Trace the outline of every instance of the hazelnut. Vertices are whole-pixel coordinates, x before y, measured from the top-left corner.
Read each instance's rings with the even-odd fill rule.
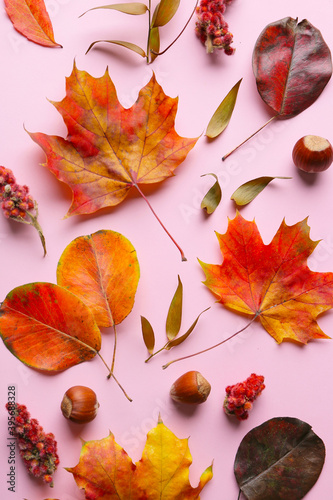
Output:
[[[329,168],[333,160],[333,151],[332,146],[328,140],[318,136],[311,135],[307,135],[297,141],[293,149],[292,156],[294,164],[301,170],[310,173],[314,173],[321,172]]]
[[[207,380],[197,371],[189,371],[177,379],[173,384],[170,390],[170,395],[173,400],[177,402],[185,403],[190,404],[200,404],[206,401],[209,395],[211,390],[211,386]]]
[[[96,416],[99,405],[95,392],[90,388],[83,386],[74,386],[69,389],[66,392],[61,403],[61,410],[65,418],[77,423],[87,423],[93,420]]]

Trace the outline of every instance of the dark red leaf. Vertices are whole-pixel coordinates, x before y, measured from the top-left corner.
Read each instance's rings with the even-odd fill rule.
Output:
[[[322,37],[321,32],[305,19],[298,24],[297,20],[287,17],[266,26],[260,35],[255,46],[253,56],[253,69],[259,93],[263,100],[282,118],[290,118],[300,113],[312,104],[319,96],[330,79],[332,72],[332,64],[330,50]]]
[[[325,447],[323,442],[312,430],[310,425],[296,418],[284,417],[277,417],[269,420],[249,432],[243,439],[238,449],[235,460],[234,469],[237,482],[242,492],[248,500],[301,500],[316,482],[321,472],[325,459]]]

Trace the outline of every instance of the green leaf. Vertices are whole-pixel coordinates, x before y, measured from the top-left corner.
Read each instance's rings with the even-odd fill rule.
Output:
[[[146,347],[149,353],[149,354],[153,354],[155,343],[155,337],[153,329],[150,323],[145,317],[141,316],[141,323],[143,339]]]
[[[236,190],[231,196],[231,200],[234,200],[237,205],[242,206],[247,204],[251,202],[272,180],[277,179],[291,179],[291,177],[270,177],[267,176],[263,177],[256,178],[247,182],[243,184],[238,188]]]
[[[183,289],[183,286],[179,276],[178,277],[178,285],[175,293],[172,299],[169,309],[166,322],[166,334],[169,341],[174,339],[178,334],[180,329],[182,316]]]
[[[238,93],[239,87],[241,83],[242,79],[240,79],[230,91],[227,95],[223,100],[213,115],[207,127],[206,136],[210,138],[214,138],[221,134],[225,129],[228,125],[232,115],[235,105]]]
[[[81,17],[88,12],[93,10],[102,9],[108,9],[117,10],[117,11],[131,15],[141,15],[146,13],[148,9],[148,8],[145,4],[138,2],[134,2],[130,3],[127,3],[113,4],[96,7],[90,9],[86,11],[78,17]]]
[[[179,345],[185,341],[187,339],[194,329],[201,315],[209,309],[211,308],[209,307],[208,307],[200,313],[196,319],[192,324],[188,330],[182,336],[175,338],[171,341],[170,341],[164,349],[169,350],[174,347]]]
[[[209,190],[204,197],[201,203],[201,208],[206,210],[207,214],[209,214],[213,213],[219,204],[222,198],[222,193],[221,188],[219,184],[217,176],[215,174],[211,173],[212,174],[204,174],[200,177],[202,177],[206,175],[211,175],[215,177],[216,181],[212,187]]]
[[[154,51],[150,53],[150,62],[152,62],[156,59],[157,55],[153,53],[155,52],[158,53],[160,49],[160,42],[159,29],[158,27],[154,27],[150,30],[149,37],[149,47],[150,51]]]
[[[122,46],[137,53],[141,56],[146,58],[146,54],[145,52],[142,48],[137,45],[130,42],[123,41],[117,40],[99,40],[94,42],[87,48],[86,54],[90,51],[95,44],[104,42]]]
[[[298,419],[289,417],[275,417],[256,427],[246,434],[239,447],[235,458],[234,469],[235,476],[240,489],[248,500],[276,500],[280,499],[299,500],[303,498],[316,482],[321,472],[325,459],[325,446],[323,442],[312,430],[310,425]]]
[[[180,0],[161,0],[156,9],[153,18],[152,23],[153,27],[160,27],[166,25],[172,18],[175,14],[180,4]]]

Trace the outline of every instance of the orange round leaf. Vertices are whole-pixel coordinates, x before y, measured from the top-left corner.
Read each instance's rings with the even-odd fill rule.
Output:
[[[59,285],[64,287],[82,299],[94,314],[97,324],[101,327],[108,327],[122,322],[132,309],[140,274],[139,265],[134,247],[127,238],[116,232],[108,230],[102,230],[90,235],[78,237],[67,246],[60,258],[57,270],[57,281]]]

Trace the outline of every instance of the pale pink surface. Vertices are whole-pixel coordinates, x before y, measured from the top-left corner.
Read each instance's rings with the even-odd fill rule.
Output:
[[[32,44],[15,32],[3,8],[0,15],[2,55],[0,107],[1,111],[1,164],[13,170],[19,183],[28,184],[40,207],[40,219],[47,241],[48,256],[43,258],[41,245],[34,229],[0,218],[1,300],[16,286],[35,281],[55,282],[57,262],[66,245],[76,237],[103,229],[118,231],[128,238],[136,248],[141,270],[141,276],[133,310],[118,328],[119,337],[115,373],[134,401],[129,404],[113,380],[107,380],[105,368],[98,358],[56,375],[45,375],[29,369],[1,345],[0,379],[1,393],[0,490],[3,498],[38,500],[50,497],[66,500],[78,500],[83,497],[72,477],[64,468],[78,463],[81,440],[100,439],[112,432],[135,462],[140,459],[147,432],[156,424],[159,413],[167,426],[180,438],[190,436],[190,448],[193,458],[190,476],[193,485],[197,484],[200,474],[214,459],[214,477],[201,494],[202,500],[237,499],[238,489],[233,473],[234,456],[244,435],[252,428],[275,416],[292,416],[308,422],[325,443],[327,452],[326,463],[318,482],[305,498],[312,500],[330,497],[333,443],[331,428],[333,343],[328,339],[301,347],[288,343],[277,345],[258,323],[232,341],[206,354],[175,364],[163,371],[162,364],[214,344],[246,325],[245,319],[224,309],[201,283],[204,277],[196,258],[211,263],[221,263],[221,257],[214,231],[225,232],[228,218],[235,217],[235,207],[229,197],[239,185],[260,175],[291,176],[293,180],[275,180],[241,214],[248,220],[255,219],[265,242],[269,243],[284,217],[289,225],[308,217],[312,239],[321,241],[308,263],[312,270],[333,271],[333,230],[330,218],[333,207],[333,168],[317,176],[302,176],[292,164],[291,153],[295,141],[307,134],[321,135],[333,142],[332,119],[333,88],[331,81],[313,106],[291,120],[274,123],[222,164],[221,157],[265,122],[270,116],[257,92],[251,66],[253,46],[262,29],[269,23],[287,16],[306,18],[321,31],[329,47],[333,48],[332,1],[282,0],[278,2],[235,0],[225,14],[234,38],[235,55],[228,57],[221,53],[209,57],[194,34],[195,18],[172,49],[149,66],[137,55],[119,47],[105,45],[85,55],[86,48],[96,39],[126,39],[144,46],[148,18],[127,16],[113,11],[93,11],[78,19],[85,10],[104,4],[102,0],[53,0],[47,4],[57,42],[63,45],[64,49],[49,49]],[[174,177],[150,192],[149,201],[183,249],[189,261],[182,263],[177,250],[154,219],[144,201],[137,196],[131,197],[118,207],[89,216],[63,219],[70,204],[70,191],[42,166],[44,154],[23,129],[66,136],[66,129],[60,116],[48,100],[59,101],[65,96],[65,77],[71,73],[74,58],[78,67],[99,78],[108,66],[122,104],[127,107],[133,104],[139,91],[149,80],[153,71],[166,94],[180,97],[175,130],[181,135],[192,137],[202,135],[211,116],[225,95],[239,79],[243,78],[233,117],[225,133],[210,144],[203,134],[183,165],[179,166]],[[16,460],[16,493],[7,492],[7,415],[4,409],[8,385],[17,385],[17,402],[26,404],[33,417],[37,417],[46,431],[54,433],[58,442],[61,464],[55,476],[55,489],[40,485],[28,477],[18,456]],[[147,354],[141,335],[140,315],[146,316],[155,329],[158,347],[165,343],[165,320],[169,304],[176,287],[178,273],[184,285],[184,313],[182,331],[186,330],[198,314],[208,306],[212,308],[202,316],[194,333],[181,347],[161,354],[145,365]],[[228,419],[221,410],[226,386],[246,379],[252,371],[265,376],[266,389],[256,402],[248,420],[240,423]],[[97,418],[85,427],[69,424],[60,414],[60,404],[64,391],[76,384],[88,385],[96,392],[101,405]],[[195,369],[211,382],[212,391],[206,403],[194,409],[175,405],[168,395],[172,383],[183,373]],[[218,175],[223,191],[223,201],[215,213],[207,219],[200,209],[200,201],[214,180],[200,175],[210,172]],[[192,11],[195,2],[183,1],[173,23],[161,29],[162,49],[177,34]],[[112,354],[113,333],[105,330],[101,354],[110,362]],[[318,319],[325,334],[332,335],[332,311]]]

